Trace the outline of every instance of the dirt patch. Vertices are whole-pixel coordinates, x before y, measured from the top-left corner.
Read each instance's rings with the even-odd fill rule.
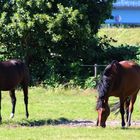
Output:
[[[74,120],[68,123],[64,123],[58,125],[73,127],[96,127],[96,120]],[[121,121],[115,120],[117,121],[114,120],[112,121],[107,121],[106,124],[108,126],[112,126],[113,127],[117,126],[121,126]],[[140,120],[138,121],[132,121],[131,126],[136,127],[140,127]]]

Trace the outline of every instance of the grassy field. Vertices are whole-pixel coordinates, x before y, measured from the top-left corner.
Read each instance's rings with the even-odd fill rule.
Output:
[[[127,129],[121,129],[120,124],[114,125],[113,126],[109,125],[105,129],[96,127],[95,125],[90,126],[70,125],[68,124],[75,120],[81,120],[92,121],[96,120],[97,116],[97,112],[95,110],[96,99],[96,95],[97,95],[95,90],[68,89],[59,88],[55,89],[46,89],[39,87],[34,87],[29,89],[29,111],[30,115],[29,119],[25,119],[25,113],[24,109],[23,96],[21,91],[17,91],[17,101],[15,118],[11,120],[9,117],[11,110],[11,105],[10,98],[7,92],[3,92],[2,97],[2,113],[3,121],[0,127],[0,139],[5,140],[57,140],[90,140],[118,140],[129,139],[133,140],[139,139],[140,135],[139,130],[140,130],[140,126],[132,126]],[[140,113],[139,104],[140,98],[139,96],[136,102],[134,111],[132,120],[134,121],[140,120]],[[116,120],[120,121],[120,115],[116,116],[112,113],[109,118],[108,121],[112,120],[116,121]],[[111,98],[111,102],[117,99]],[[65,122],[70,122],[66,124],[62,124]]]
[[[123,44],[136,45],[140,45],[140,38],[139,40],[140,34],[140,28],[101,28],[99,31],[98,35],[100,36],[107,35],[108,37],[112,37],[113,39],[117,40],[117,43],[113,43],[114,46],[117,46]]]

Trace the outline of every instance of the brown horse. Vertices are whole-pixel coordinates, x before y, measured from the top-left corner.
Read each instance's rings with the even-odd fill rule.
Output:
[[[29,76],[28,69],[24,63],[22,61],[18,60],[8,60],[10,61],[6,61],[0,62],[0,121],[2,120],[1,113],[1,91],[10,91],[10,95],[12,104],[12,111],[10,117],[12,118],[14,117],[15,109],[16,102],[15,89],[18,84],[21,84],[23,89],[24,95],[24,100],[26,111],[26,117],[28,118],[29,115],[28,110],[28,88]]]
[[[114,61],[106,67],[100,80],[98,87],[98,92],[99,94],[96,107],[98,114],[97,126],[100,126],[105,127],[106,125],[106,121],[110,113],[110,109],[108,103],[109,97],[112,96],[119,97],[120,103],[120,110],[122,121],[122,127],[126,126],[125,125],[125,121],[124,117],[125,111],[125,104],[126,106],[126,111],[127,115],[126,119],[127,123],[127,127],[131,125],[131,116],[133,109],[134,104],[137,96],[137,94],[140,88],[140,66],[134,62],[130,61],[125,61],[117,62],[119,61]]]

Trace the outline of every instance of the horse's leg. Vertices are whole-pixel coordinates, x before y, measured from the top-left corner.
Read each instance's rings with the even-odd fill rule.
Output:
[[[132,96],[131,97],[129,106],[129,110],[128,113],[129,111],[128,115],[128,119],[127,126],[130,126],[131,124],[131,118],[134,106],[134,104],[136,100],[137,96],[137,94],[136,94]]]
[[[120,98],[120,110],[122,121],[122,128],[126,127],[125,126],[125,122],[124,115],[125,114],[124,107],[124,100],[121,100]]]
[[[126,101],[125,102],[125,106],[126,118],[126,122],[128,122],[129,110],[130,98],[131,97],[127,97]]]
[[[11,118],[13,118],[14,117],[15,109],[16,102],[15,89],[11,90],[9,93],[11,98],[12,106],[12,111],[10,117]]]
[[[28,118],[29,117],[28,108],[28,87],[25,83],[25,86],[23,83],[23,88],[24,96],[24,100],[26,112],[26,117]]]
[[[0,93],[0,123],[2,121],[1,110],[1,90]]]

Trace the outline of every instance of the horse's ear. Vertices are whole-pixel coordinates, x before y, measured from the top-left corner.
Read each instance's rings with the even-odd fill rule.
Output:
[[[118,62],[119,61],[113,60],[111,64],[111,67],[112,71],[116,73],[119,69],[120,65],[120,63]]]

